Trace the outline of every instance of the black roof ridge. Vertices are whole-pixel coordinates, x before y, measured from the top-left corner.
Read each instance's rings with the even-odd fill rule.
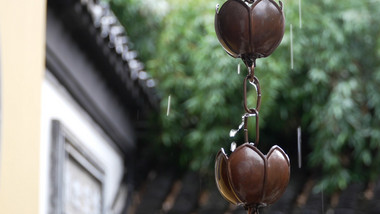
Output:
[[[158,108],[160,99],[156,89],[156,82],[144,68],[145,68],[144,64],[138,60],[138,52],[129,48],[129,45],[132,44],[125,29],[121,24],[116,16],[110,8],[109,4],[107,2],[96,0],[80,0],[80,2],[92,19],[93,26],[97,29],[100,37],[107,41],[109,47],[118,57],[123,63],[127,64],[129,72],[125,72],[126,68],[118,72],[115,67],[115,73],[120,76],[121,81],[126,81],[123,83],[127,84],[125,74],[131,80],[137,84],[147,98],[150,105],[156,109]]]

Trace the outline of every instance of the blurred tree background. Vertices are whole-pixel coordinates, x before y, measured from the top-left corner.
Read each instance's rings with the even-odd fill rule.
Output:
[[[262,108],[260,112],[261,148],[265,154],[273,144],[280,144],[292,157],[296,157],[296,130],[298,126],[302,127],[303,135],[303,146],[306,150],[307,160],[306,168],[312,173],[317,172],[320,180],[317,190],[324,189],[331,193],[345,188],[353,181],[369,182],[379,177],[380,169],[380,18],[380,3],[374,0],[337,2],[332,0],[310,1],[302,1],[302,29],[299,24],[299,0],[288,0],[283,1],[286,20],[286,30],[282,43],[272,55],[267,58],[257,60],[256,74],[260,80],[262,91]],[[214,29],[215,4],[224,4],[224,0],[207,1],[203,0],[180,1],[168,0],[110,0],[112,8],[126,28],[129,35],[151,75],[157,80],[159,89],[162,96],[160,120],[160,130],[155,137],[155,145],[166,152],[162,156],[170,156],[172,161],[178,161],[183,167],[206,172],[212,169],[215,155],[222,146],[227,150],[232,141],[242,142],[241,138],[233,139],[229,138],[229,131],[239,125],[244,112],[242,103],[243,81],[246,71],[240,59],[234,59],[227,55],[219,44]],[[294,70],[290,68],[290,24],[293,25]],[[169,116],[166,115],[169,94],[171,98],[171,110]],[[242,65],[241,75],[236,74],[238,62]],[[253,118],[250,139],[254,139]]]

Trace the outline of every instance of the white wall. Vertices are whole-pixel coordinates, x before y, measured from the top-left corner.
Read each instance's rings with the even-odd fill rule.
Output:
[[[105,206],[108,211],[111,206],[118,190],[124,171],[124,166],[122,156],[120,152],[112,143],[112,142],[100,128],[88,115],[73,99],[54,77],[51,73],[46,71],[42,87],[42,100],[41,123],[41,171],[40,184],[41,188],[40,195],[40,213],[44,214],[48,213],[49,201],[49,178],[51,146],[52,120],[59,120],[86,148],[90,153],[94,155],[96,159],[100,161],[105,171]]]

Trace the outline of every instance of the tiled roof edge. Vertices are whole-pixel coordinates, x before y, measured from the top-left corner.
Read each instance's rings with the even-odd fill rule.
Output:
[[[108,41],[108,47],[118,55],[120,60],[124,61],[129,66],[129,71],[124,70],[125,74],[117,73],[120,75],[127,75],[131,80],[136,82],[146,96],[153,107],[158,108],[159,102],[159,97],[156,90],[156,81],[150,76],[148,72],[144,70],[144,64],[138,60],[138,52],[134,50],[129,49],[130,40],[129,39],[125,29],[120,23],[118,19],[112,11],[108,3],[95,0],[80,0],[81,4],[85,7],[92,18],[92,22],[95,28],[97,28],[99,33],[102,38]],[[124,78],[120,77],[122,81]]]

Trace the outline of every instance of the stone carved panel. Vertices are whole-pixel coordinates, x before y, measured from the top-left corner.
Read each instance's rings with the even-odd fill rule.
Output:
[[[103,183],[104,177],[104,172],[100,166],[99,161],[87,151],[79,141],[75,139],[59,121],[53,121],[53,135],[51,181],[51,204],[49,213],[60,214],[66,213],[71,214],[104,214],[104,187]]]

